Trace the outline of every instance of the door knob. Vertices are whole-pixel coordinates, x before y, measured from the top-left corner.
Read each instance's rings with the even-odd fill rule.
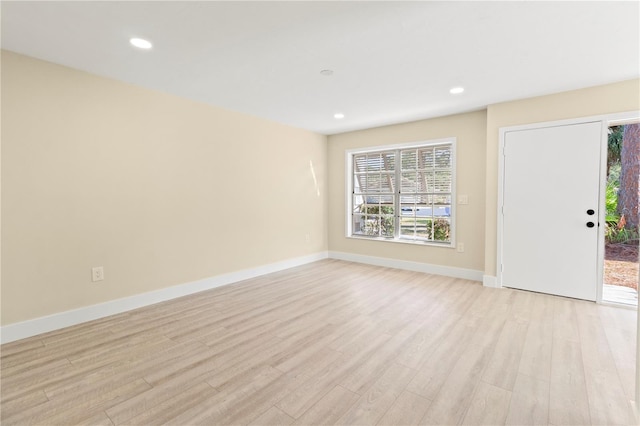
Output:
[[[586,225],[589,228],[593,228],[595,226],[594,222],[587,222]]]
[[[594,215],[595,211],[592,209],[588,209],[587,212],[588,215]]]

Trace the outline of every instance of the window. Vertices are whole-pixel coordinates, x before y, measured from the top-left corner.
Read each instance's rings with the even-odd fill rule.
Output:
[[[418,242],[450,246],[454,243],[455,151],[455,138],[444,140],[392,147],[383,147],[347,152],[348,188],[348,236],[385,240],[408,242]]]

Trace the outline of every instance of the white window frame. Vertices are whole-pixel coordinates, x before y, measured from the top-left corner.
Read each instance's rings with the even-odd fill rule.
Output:
[[[456,195],[457,155],[456,151],[457,145],[457,139],[453,137],[439,139],[361,148],[346,150],[345,163],[346,167],[345,174],[346,215],[345,219],[345,235],[347,238],[371,241],[378,241],[448,248],[455,248],[456,234]],[[373,153],[382,151],[407,149],[433,146],[447,144],[451,145],[451,159],[452,163],[451,172],[451,203],[450,226],[450,242],[444,242],[404,239],[399,237],[399,228],[397,225],[394,238],[357,235],[353,235],[353,226],[352,222],[353,206],[353,180],[354,175],[353,164],[353,157],[358,154]],[[396,209],[395,215],[397,224],[399,215],[401,215],[400,209]],[[399,196],[397,184],[394,193],[394,198]]]

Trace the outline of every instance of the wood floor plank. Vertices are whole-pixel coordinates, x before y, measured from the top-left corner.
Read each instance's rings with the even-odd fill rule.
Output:
[[[614,358],[610,348],[605,331],[600,322],[600,318],[596,316],[579,314],[577,317],[578,328],[580,333],[581,351],[585,368],[594,370],[615,372],[617,371]]]
[[[589,425],[591,422],[582,355],[579,342],[554,337],[553,341],[551,375],[550,380],[550,396],[549,421],[554,424],[575,425]]]
[[[509,408],[512,392],[490,384],[481,381],[477,386],[469,407],[462,422],[463,425],[497,425],[504,424],[506,420]]]
[[[166,364],[196,351],[202,350],[203,346],[199,344],[178,345],[173,342],[169,347],[163,341],[153,347],[154,351],[150,353],[146,351],[141,354],[132,353],[131,359],[118,359],[104,364],[100,362],[96,368],[90,365],[84,367],[55,381],[45,381],[42,385],[48,398],[55,400],[62,398],[72,397],[85,391],[90,390],[105,383],[127,381],[132,377],[142,377],[149,372],[157,370]]]
[[[401,350],[406,341],[415,334],[417,330],[411,326],[391,338],[372,356],[362,362],[359,366],[343,376],[340,384],[347,389],[355,393],[362,394],[380,377],[384,375],[393,361]]]
[[[108,339],[98,344],[93,345],[90,349],[77,350],[65,357],[72,363],[77,366],[84,364],[94,364],[101,359],[117,359],[129,356],[132,350],[155,341],[167,340],[164,336],[158,333],[150,333],[145,331],[138,333],[113,333]]]
[[[537,294],[534,294],[530,319],[530,323],[545,324],[553,324],[554,301],[555,297],[548,295],[535,293]]]
[[[520,373],[517,376],[510,402],[509,409],[505,424],[514,426],[523,425],[544,425],[548,424],[549,414],[549,405],[550,385],[548,381],[536,378]]]
[[[186,417],[180,416],[169,423],[171,424],[184,424],[183,421],[188,417],[188,424],[247,424],[256,419],[266,410],[291,389],[299,385],[303,378],[293,378],[270,367],[265,373],[241,388],[232,391],[220,392],[213,397],[218,397],[217,402],[204,411],[199,410],[195,417],[187,412]]]
[[[380,334],[371,340],[369,346],[358,353],[350,354],[345,354],[337,360],[326,367],[314,375],[310,376],[308,380],[277,403],[277,407],[293,417],[298,418],[338,384],[341,379],[360,365],[363,361],[374,355],[377,350],[389,340],[390,336],[385,334]]]
[[[531,321],[534,314],[534,300],[538,295],[534,293],[525,291],[513,291],[511,295],[510,306],[509,320],[521,323],[528,323]]]
[[[591,425],[588,399],[586,391],[586,383],[579,381],[570,382],[562,381],[551,381],[550,388],[549,423],[556,425]]]
[[[327,334],[317,339],[313,342],[297,351],[286,354],[279,357],[275,360],[270,362],[273,367],[285,372],[289,372],[297,368],[300,374],[300,369],[305,370],[309,373],[308,367],[315,365],[318,363],[311,360],[322,358],[331,352],[336,358],[342,354],[339,352],[325,349],[327,340],[329,340],[333,337],[333,333],[331,334]],[[335,326],[333,324],[329,324],[331,332],[335,330]]]
[[[157,356],[171,350],[175,349],[178,345],[173,341],[165,336],[148,335],[145,341],[134,344],[130,340],[125,350],[117,352],[112,352],[112,356],[102,357],[97,353],[92,353],[93,351],[88,355],[84,356],[86,352],[82,351],[78,352],[81,356],[70,360],[73,365],[81,369],[104,366],[118,362],[121,363],[131,362],[137,359],[146,359],[152,356]],[[199,348],[204,345],[198,344]],[[188,347],[193,345],[182,345]]]
[[[606,325],[604,329],[614,362],[626,394],[629,399],[633,400],[635,392],[635,358],[636,354],[635,341],[635,329],[612,327]],[[606,317],[619,319],[616,315],[609,313]],[[627,327],[629,326],[619,321],[619,327]],[[629,318],[625,314],[622,318]]]
[[[585,374],[590,414],[593,425],[629,425],[634,424],[634,416],[631,408],[630,401],[626,396],[623,388],[616,371],[599,371],[587,368]]]
[[[294,424],[299,426],[325,424],[333,424],[359,399],[359,395],[337,385],[332,389],[302,415],[298,419]]]
[[[421,421],[421,424],[431,425],[452,424],[458,424],[463,418],[471,402],[476,387],[480,381],[481,376],[492,352],[492,348],[484,346],[470,345],[463,353],[454,367],[451,371],[442,387],[433,400],[427,412]]]
[[[203,339],[210,339],[228,333],[226,328],[215,324],[221,320],[219,318],[213,320],[209,323],[205,322],[201,322],[197,327],[191,327],[186,329],[178,330],[165,334],[165,336],[177,342],[184,342],[195,341],[202,342]],[[202,321],[212,320],[208,316],[202,319]]]
[[[624,424],[630,421],[629,401],[634,397],[636,312],[581,301],[508,289],[493,289],[465,280],[328,259],[119,314],[0,346],[0,420],[3,425],[59,424],[132,425],[178,424],[403,424]]]
[[[417,370],[426,362],[436,348],[437,340],[443,337],[444,333],[440,333],[436,327],[424,327],[416,333],[405,346],[396,359],[398,363]],[[451,323],[450,328],[455,324]],[[446,325],[442,325],[443,328],[448,326]]]
[[[553,327],[551,322],[542,323],[538,322],[531,322],[528,326],[518,368],[518,373],[548,381],[550,377],[551,371],[552,345],[553,341]]]
[[[578,329],[575,306],[575,301],[565,298],[555,298],[553,304],[553,324],[554,338],[580,342],[580,334]]]
[[[407,391],[403,391],[381,419],[377,423],[378,426],[404,425],[405,426],[418,425],[420,421],[430,406],[431,401],[420,396]]]
[[[57,359],[41,365],[24,370],[13,371],[13,369],[8,369],[7,375],[2,375],[2,381],[5,392],[6,390],[10,394],[12,389],[23,388],[27,388],[34,382],[41,382],[43,374],[56,376],[66,374],[77,369],[68,359],[63,358],[61,359]],[[23,374],[16,374],[21,372]]]
[[[60,360],[66,359],[65,354],[61,354],[56,352],[52,352],[47,348],[41,346],[29,351],[25,351],[25,353],[20,353],[6,356],[2,361],[0,371],[0,378],[11,376],[11,375],[25,371],[29,371],[34,368]],[[22,356],[26,353],[29,356]]]
[[[331,349],[340,352],[357,352],[360,347],[367,344],[368,337],[375,334],[379,334],[379,330],[375,327],[376,325],[375,321],[366,316],[358,316],[346,331],[332,341],[328,346]]]
[[[26,352],[32,351],[43,348],[44,345],[41,339],[41,335],[33,338],[20,340],[4,344],[0,348],[0,365],[4,365],[6,359],[10,356],[15,356],[19,354],[20,359]]]
[[[0,412],[0,425],[4,420],[4,419],[12,417],[28,409],[32,408],[49,401],[44,391],[42,390],[37,390],[23,395],[14,399],[3,402]]]
[[[157,386],[153,387],[106,410],[106,413],[115,425],[127,423],[146,422],[150,422],[154,419],[164,420],[162,413],[168,410],[176,411],[175,408],[176,401],[184,401],[180,403],[180,408],[186,409],[185,402],[189,403],[200,395],[213,395],[217,391],[205,382],[198,383],[194,385],[193,381],[170,381]],[[137,421],[132,419],[137,417]]]
[[[507,320],[507,308],[503,311],[498,311],[490,313],[479,321],[476,331],[469,342],[470,345],[493,348],[497,342],[502,332],[502,330]]]
[[[598,306],[598,313],[601,319],[607,326],[605,327],[619,329],[617,330],[635,331],[637,322],[637,310],[616,308],[609,306]]]
[[[187,374],[183,374],[181,378],[188,378],[203,377],[213,387],[221,391],[235,386],[237,381],[252,374],[266,366],[273,367],[269,361],[290,349],[295,344],[290,341],[284,341],[277,337],[273,337],[272,340],[262,346],[260,352],[257,354],[230,360],[214,370],[210,369],[204,370],[199,374],[194,375],[198,370],[191,371]],[[285,373],[281,369],[277,371]]]
[[[353,425],[360,424],[375,425],[384,415],[404,390],[414,374],[414,370],[398,364],[393,363],[386,371],[383,376],[355,402],[344,415],[339,418],[336,424],[341,425]]]
[[[104,388],[68,399],[63,403],[56,401],[50,401],[20,413],[3,421],[4,425],[45,424],[75,424],[90,418],[110,407],[120,402],[147,390],[151,387],[142,379],[137,379],[125,384],[113,384],[108,388]]]
[[[33,392],[39,389],[45,389],[45,387],[63,380],[69,377],[73,377],[79,374],[78,369],[70,363],[66,359],[62,359],[37,369],[38,373],[32,370],[27,372],[23,375],[14,375],[2,380],[2,403],[20,397],[25,394]]]
[[[569,383],[579,381],[583,381],[584,377],[584,367],[582,359],[582,352],[580,343],[559,338],[554,338],[552,350],[552,363],[551,368],[550,381],[561,381]]]
[[[225,414],[229,408],[239,404],[247,396],[265,387],[284,374],[266,365],[249,378],[235,387],[222,392],[218,392],[196,405],[186,410],[170,414],[171,418],[166,419],[163,424],[180,426],[190,424],[214,424],[210,419],[213,417],[219,417]]]
[[[216,355],[205,359],[201,362],[192,364],[191,368],[185,368],[175,371],[170,374],[162,373],[156,377],[159,381],[151,383],[156,386],[166,382],[181,383],[188,381],[193,381],[208,380],[212,377],[217,378],[222,377],[226,377],[235,370],[228,370],[235,365],[247,361],[247,359],[250,364],[254,356],[251,351],[245,351],[246,346],[241,346],[236,350]],[[258,342],[254,342],[256,347],[260,347],[261,354],[265,352],[270,353],[276,347],[278,351],[280,350],[278,346],[283,340],[268,335],[264,335]],[[210,385],[219,389],[220,383]]]
[[[475,331],[475,328],[467,326],[462,322],[458,322],[438,343],[428,363],[423,366],[417,373],[407,388],[408,391],[412,392],[431,400],[435,399],[440,390],[447,380],[451,372],[469,344],[468,343]]]
[[[84,426],[114,426],[113,422],[109,418],[104,412],[100,412],[89,418],[78,421],[77,425]]]
[[[293,423],[296,420],[291,417],[274,406],[273,406],[259,417],[250,423],[249,422],[249,426],[287,426]]]
[[[483,381],[501,388],[508,391],[512,391],[519,370],[522,352],[524,345],[528,328],[528,323],[522,321],[522,316],[519,319],[506,321],[496,345],[495,349],[487,366],[483,374]]]
[[[262,349],[258,355],[254,355],[249,352],[242,357],[238,356],[228,360],[228,362],[220,367],[214,374],[208,373],[204,377],[210,385],[219,390],[224,390],[229,384],[233,385],[233,381],[238,377],[244,375],[249,371],[266,364],[271,366],[278,365],[283,361],[293,358],[307,347],[314,341],[319,340],[333,329],[333,326],[329,324],[315,324],[305,330],[301,330],[295,334],[285,339],[273,337],[273,344],[263,345]],[[328,361],[321,357],[320,362],[317,366],[306,366],[313,372],[320,368]],[[292,371],[287,372],[293,376],[302,374],[301,369],[298,369],[294,375]],[[339,357],[330,355],[327,357],[334,361]]]
[[[280,338],[285,342],[291,342],[291,346],[270,358],[269,363],[274,366],[279,367],[284,371],[288,371],[301,362],[300,358],[304,359],[325,348],[324,343],[329,340],[337,326],[331,324],[315,323],[311,325],[285,337]]]
[[[44,336],[41,339],[45,347],[50,348],[54,348],[61,352],[70,348],[72,349],[79,346],[86,347],[99,342],[103,341],[103,339],[110,339],[114,334],[114,327],[120,323],[116,322],[110,327],[108,328],[99,327],[101,328],[79,328],[73,332],[70,331],[65,333],[52,336]]]
[[[201,403],[218,392],[204,381],[187,388],[172,389],[165,387],[159,395],[155,388],[151,389],[117,405],[107,410],[107,414],[115,426],[120,425],[162,425],[179,414]]]

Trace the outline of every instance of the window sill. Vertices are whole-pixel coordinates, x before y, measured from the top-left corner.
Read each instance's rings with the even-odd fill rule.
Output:
[[[388,238],[379,237],[351,236],[347,235],[346,238],[358,240],[373,241],[395,243],[406,244],[420,246],[426,246],[444,248],[451,249],[455,248],[455,242],[440,242],[422,241],[408,240]]]

